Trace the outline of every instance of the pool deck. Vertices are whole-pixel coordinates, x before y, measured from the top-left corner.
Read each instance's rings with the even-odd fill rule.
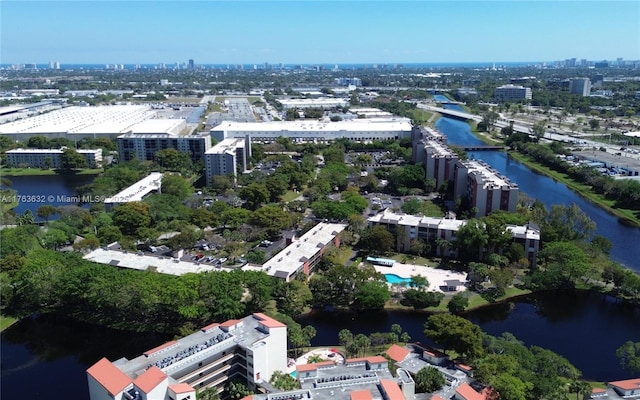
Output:
[[[308,352],[294,360],[289,358],[289,363],[287,373],[291,374],[295,370],[297,365],[304,365],[308,364],[308,359],[315,355],[319,356],[325,361],[329,360],[335,362],[336,364],[340,364],[344,363],[344,358],[340,353],[336,353],[331,350],[331,348],[319,348]]]
[[[417,275],[425,277],[429,282],[429,291],[437,291],[445,293],[452,293],[442,289],[446,287],[445,280],[458,280],[464,283],[467,282],[467,273],[458,272],[446,270],[437,269],[430,267],[413,264],[403,264],[397,262],[390,267],[375,265],[375,270],[383,274],[394,274],[402,278],[411,278],[411,276]],[[459,286],[457,291],[462,291],[466,290],[466,286]]]

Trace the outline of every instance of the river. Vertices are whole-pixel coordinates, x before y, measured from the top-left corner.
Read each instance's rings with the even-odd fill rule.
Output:
[[[613,298],[593,293],[571,291],[539,293],[471,312],[467,317],[488,333],[496,335],[509,331],[527,345],[536,345],[550,349],[564,356],[583,372],[584,377],[599,381],[633,378],[621,368],[614,351],[626,341],[640,339],[640,308],[617,303]],[[84,400],[88,398],[86,369],[102,357],[114,361],[122,357],[131,358],[170,339],[167,335],[146,334],[122,332],[49,315],[24,319],[0,334],[1,377],[0,398],[5,399],[19,398],[53,400],[73,398]],[[303,317],[301,323],[315,326],[318,335],[311,341],[314,346],[334,346],[338,340],[338,331],[348,329],[355,333],[389,332],[392,324],[400,324],[413,340],[431,344],[422,331],[427,314],[397,311],[389,311],[372,314],[352,314],[318,313]]]
[[[549,208],[554,204],[562,204],[569,205],[573,203],[577,204],[597,225],[597,234],[608,238],[613,245],[610,255],[613,260],[622,264],[635,271],[640,273],[640,228],[629,226],[622,223],[614,216],[580,196],[562,184],[550,178],[532,171],[524,165],[508,156],[507,152],[497,151],[478,151],[468,153],[469,157],[482,160],[517,184],[522,192],[526,193],[531,198],[538,199]],[[445,117],[441,117],[437,122],[436,127],[447,136],[449,143],[461,146],[472,145],[480,145],[484,143],[473,135],[467,122]]]

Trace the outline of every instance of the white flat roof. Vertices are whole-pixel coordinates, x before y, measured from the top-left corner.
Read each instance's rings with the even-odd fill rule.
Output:
[[[62,154],[64,149],[29,149],[19,148],[15,149],[6,151],[7,154],[15,153],[16,154]],[[100,149],[77,149],[76,151],[81,154],[95,153],[100,152],[101,154],[102,150]]]
[[[160,188],[163,174],[158,172],[154,172],[115,195],[104,200],[104,204],[111,204],[141,201],[145,196],[153,191],[158,191]]]
[[[235,152],[239,148],[245,148],[245,138],[227,138],[218,143],[214,146],[208,150],[207,150],[205,154],[222,154],[230,151]]]
[[[310,259],[322,248],[330,242],[342,231],[346,228],[346,224],[334,223],[320,223],[291,244],[263,264],[262,268],[268,275],[281,277],[284,272],[287,278],[303,267],[304,263]]]
[[[346,120],[334,122],[304,121],[278,121],[258,123],[259,122],[246,122],[224,121],[212,129],[212,131],[229,131],[252,132],[279,132],[283,131],[302,132],[326,132],[343,131],[347,132],[352,131],[378,131],[382,132],[405,131],[410,132],[412,128],[410,122],[405,120],[401,121],[378,121],[365,119],[363,120],[354,120],[350,121]]]
[[[106,133],[118,134],[128,132],[133,125],[156,115],[148,106],[130,105],[116,105],[114,106],[82,107],[75,106],[61,109],[0,125],[0,134],[36,134],[59,133],[79,134]]]
[[[87,254],[83,258],[90,261],[115,267],[120,267],[139,270],[147,270],[151,267],[155,267],[157,272],[167,274],[179,276],[188,273],[197,273],[209,271],[217,271],[214,265],[199,264],[192,262],[183,261],[169,257],[165,257],[161,258],[157,256],[139,255],[134,252],[126,252],[119,250],[107,250],[99,248]]]
[[[468,160],[463,162],[468,169],[470,175],[475,174],[479,175],[483,183],[483,187],[487,188],[490,186],[497,186],[501,187],[506,186],[513,187],[517,187],[517,185],[511,182],[511,181],[494,170],[488,165],[482,162],[475,160]]]
[[[132,126],[130,130],[132,134],[166,134],[164,133],[173,134],[179,134],[182,129],[186,126],[186,121],[182,119],[148,119]]]
[[[625,136],[634,137],[640,137],[640,131],[635,131],[637,132],[628,132],[624,133]]]

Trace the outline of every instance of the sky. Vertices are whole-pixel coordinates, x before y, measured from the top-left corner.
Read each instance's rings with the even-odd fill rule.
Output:
[[[301,64],[505,62],[534,62],[562,60],[572,58],[593,60],[640,59],[640,0],[616,1],[499,1],[416,0],[412,1],[326,1],[322,0],[264,1],[150,1],[50,1],[0,0],[0,64],[45,63],[56,60],[62,64],[150,64],[184,62],[193,58],[196,64]]]

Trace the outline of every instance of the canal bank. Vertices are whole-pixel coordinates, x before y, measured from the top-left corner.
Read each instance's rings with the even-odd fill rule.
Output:
[[[554,205],[559,204],[568,205],[575,204],[596,223],[596,234],[608,238],[613,246],[610,253],[611,259],[627,267],[636,272],[640,272],[640,228],[621,223],[618,218],[595,204],[585,199],[562,183],[535,171],[511,157],[505,151],[484,151],[482,152],[468,152],[469,158],[483,160],[519,186],[519,190],[534,199],[538,199],[549,209]],[[480,146],[485,143],[475,136],[466,122],[442,116],[436,124],[436,128],[446,135],[450,144],[461,146]]]

